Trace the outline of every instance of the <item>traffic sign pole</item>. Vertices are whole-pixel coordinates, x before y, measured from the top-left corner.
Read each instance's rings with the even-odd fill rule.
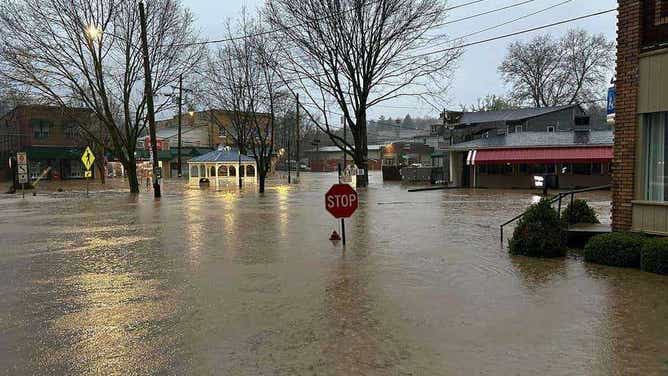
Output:
[[[342,244],[345,248],[346,243],[345,224],[344,218],[341,218],[341,226],[342,240]],[[341,175],[342,171],[341,169],[341,165],[339,162],[338,167],[338,181],[340,185],[341,183]],[[344,152],[344,159],[345,157],[345,150]]]
[[[357,193],[349,184],[341,183],[341,164],[338,164],[339,179],[339,183],[332,186],[325,195],[325,209],[336,218],[341,220],[341,239],[345,247],[346,240],[345,231],[345,225],[344,218],[350,217],[356,210],[358,206],[359,197]]]

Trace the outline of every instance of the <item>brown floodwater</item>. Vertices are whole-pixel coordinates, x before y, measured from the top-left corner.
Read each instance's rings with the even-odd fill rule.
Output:
[[[0,373],[54,375],[124,374],[326,375],[668,375],[668,278],[635,270],[585,264],[578,255],[546,260],[510,256],[500,245],[498,225],[518,213],[537,198],[529,191],[457,190],[410,193],[401,184],[384,184],[373,174],[371,188],[360,192],[360,209],[347,223],[347,250],[326,240],[338,224],[324,209],[324,193],[336,178],[331,174],[304,174],[300,186],[274,181],[262,197],[249,188],[240,193],[233,191],[187,190],[174,180],[165,183],[163,199],[156,203],[146,191],[137,196],[127,195],[121,182],[111,181],[106,191],[95,191],[86,199],[81,183],[47,183],[36,197],[0,196]],[[605,221],[609,221],[609,191],[587,195]]]

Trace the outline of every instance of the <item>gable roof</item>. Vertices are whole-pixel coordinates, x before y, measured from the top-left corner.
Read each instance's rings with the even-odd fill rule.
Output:
[[[578,105],[565,105],[563,106],[532,108],[525,108],[496,111],[468,112],[463,112],[459,124],[471,124],[491,122],[516,121],[535,117],[576,107]]]
[[[568,132],[521,132],[513,133],[502,136],[483,138],[456,144],[449,147],[449,150],[495,149],[511,148],[552,147],[587,146],[612,146],[614,142],[614,135],[613,131],[593,131],[585,132],[572,131]]]
[[[242,162],[255,162],[255,159],[243,154],[239,154],[237,149],[228,148],[230,149],[215,150],[191,159],[188,163],[195,162],[238,162],[240,157]]]

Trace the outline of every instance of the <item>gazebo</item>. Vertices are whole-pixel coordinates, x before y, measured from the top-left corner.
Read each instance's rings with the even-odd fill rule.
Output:
[[[210,152],[194,158],[188,161],[189,169],[189,185],[192,187],[199,187],[201,183],[205,182],[217,188],[221,186],[230,185],[238,185],[240,179],[247,183],[256,183],[256,174],[257,168],[255,160],[251,157],[239,153],[238,149],[234,149],[227,147]]]

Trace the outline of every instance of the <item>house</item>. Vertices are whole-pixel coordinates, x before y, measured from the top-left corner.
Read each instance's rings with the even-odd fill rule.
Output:
[[[37,105],[24,105],[16,107],[0,118],[0,178],[11,179],[11,171],[8,164],[9,157],[14,156],[18,152],[26,152],[29,162],[28,167],[30,179],[35,179],[48,168],[52,168],[45,178],[62,179],[84,178],[84,166],[80,159],[87,144],[79,126],[89,124],[94,121],[90,110],[83,108],[75,108],[65,109],[57,106]]]
[[[616,96],[615,106],[608,106],[615,114],[615,137],[613,169],[612,227],[618,231],[635,231],[668,236],[668,69],[668,2],[659,0],[640,1],[619,1],[618,12],[617,62],[615,88]]]
[[[594,131],[584,130],[582,131],[550,132],[515,132],[501,136],[477,139],[453,145],[448,149],[449,161],[450,184],[454,186],[480,188],[521,188],[528,189],[534,187],[534,175],[556,175],[557,188],[575,188],[607,185],[611,183],[611,164],[613,152],[613,131]]]

